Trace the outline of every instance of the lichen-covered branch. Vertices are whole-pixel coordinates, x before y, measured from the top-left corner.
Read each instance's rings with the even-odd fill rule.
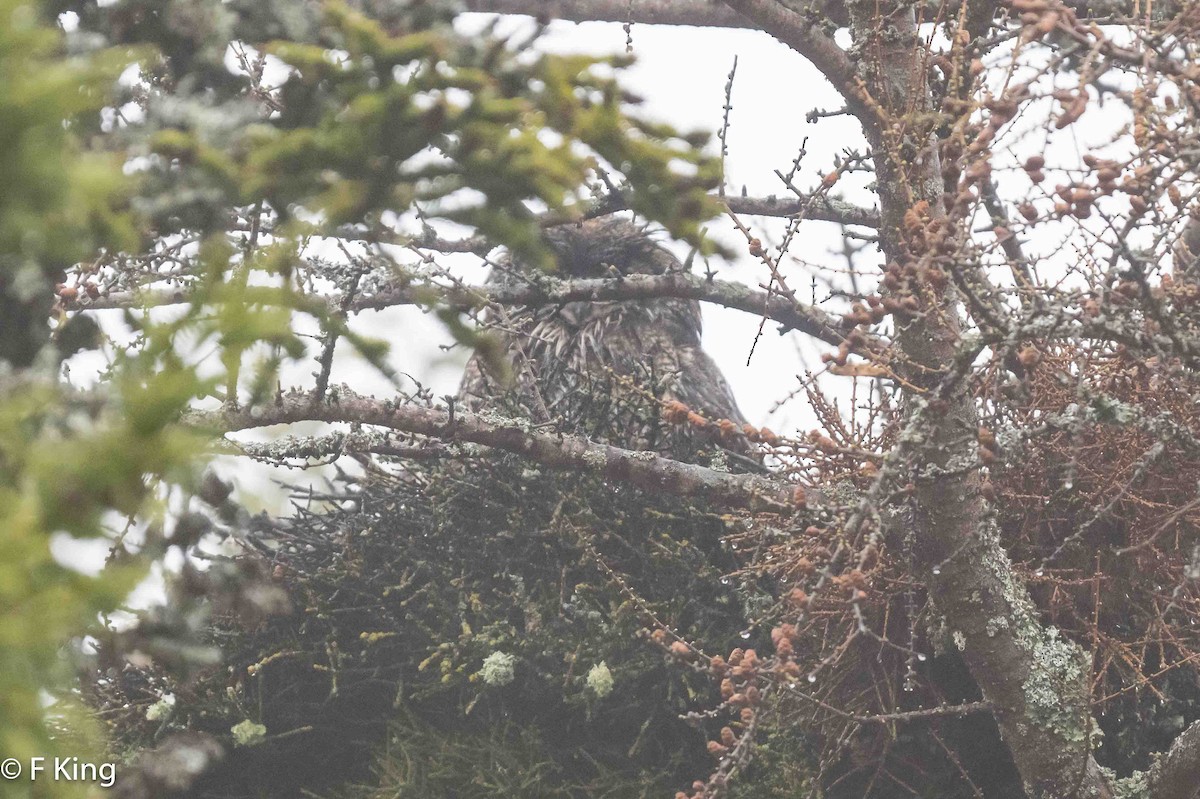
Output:
[[[592,21],[720,28],[760,28],[749,17],[710,0],[624,0],[465,0],[464,7],[471,12],[532,16],[541,20]],[[1137,19],[1138,4],[1131,0],[1067,0],[1062,5],[1075,11],[1080,19],[1099,22]],[[848,23],[847,2],[835,0],[819,0],[805,4],[835,25],[844,26]],[[1148,5],[1148,13],[1156,19],[1168,19],[1177,15],[1187,7],[1183,3],[1159,0]],[[927,12],[953,17],[957,16],[961,3],[941,0],[926,0],[923,4]],[[988,3],[993,11],[1001,5]]]
[[[859,206],[823,192],[798,196],[778,197],[772,194],[765,197],[711,194],[713,198],[724,204],[729,211],[741,215],[788,218],[799,216],[806,220],[832,222],[838,224],[877,228],[880,222],[877,209]],[[412,239],[392,238],[386,243],[405,244],[410,243],[430,249],[447,252],[487,252],[492,246],[484,237],[476,236],[451,241],[427,233]],[[583,215],[587,219],[630,210],[630,199],[624,192],[615,192],[598,199]],[[543,225],[563,224],[561,215],[543,216]],[[362,234],[348,229],[343,237],[348,239],[363,238]]]
[[[544,20],[559,19],[576,22],[601,21],[731,28],[754,28],[753,22],[718,3],[707,0],[639,0],[631,4],[628,0],[466,0],[464,6],[467,11],[532,16]]]
[[[837,346],[843,339],[837,320],[814,306],[792,300],[778,293],[751,289],[736,283],[706,279],[699,275],[680,273],[663,275],[631,275],[616,279],[546,280],[538,284],[510,286],[490,286],[477,290],[447,292],[441,300],[451,307],[479,307],[483,302],[511,306],[537,306],[579,301],[636,301],[664,297],[696,299],[764,317],[777,322],[786,330],[796,330]],[[413,303],[415,293],[401,286],[358,300],[355,310]]]
[[[195,412],[186,419],[192,425],[227,432],[308,421],[373,425],[448,442],[469,442],[517,454],[551,468],[571,469],[634,485],[644,490],[684,497],[696,497],[721,507],[790,514],[816,497],[813,493],[757,475],[729,473],[669,459],[650,452],[630,450],[592,442],[582,437],[541,432],[527,420],[516,420],[496,415],[389,402],[358,395],[344,387],[330,390],[324,402],[307,392],[290,392],[279,397],[272,405],[245,409]]]
[[[804,219],[875,228],[881,224],[877,210],[854,205],[843,200],[820,194],[812,196],[780,198],[774,196],[754,197],[724,196],[722,200],[730,212],[740,215],[775,217],[790,217],[800,214]]]
[[[664,297],[693,299],[747,312],[779,323],[783,331],[796,330],[836,346],[844,340],[838,320],[816,307],[793,300],[780,293],[752,289],[736,283],[707,279],[698,275],[682,273],[663,275],[631,275],[616,279],[589,279],[561,281],[548,278],[536,284],[506,286],[494,285],[474,287],[391,286],[379,291],[356,296],[347,306],[351,312],[414,304],[428,304],[433,294],[439,307],[464,310],[480,308],[489,304],[508,306],[537,306],[579,301],[636,301]],[[78,308],[90,310],[149,307],[188,302],[187,292],[158,291],[139,294],[124,292],[78,300]],[[331,310],[340,310],[340,298],[329,298]]]
[[[802,14],[775,0],[725,0],[727,6],[751,20],[760,28],[805,57],[823,74],[840,93],[851,111],[861,118],[870,113],[870,106],[864,100],[861,82],[857,75],[854,61],[818,24],[819,16]]]

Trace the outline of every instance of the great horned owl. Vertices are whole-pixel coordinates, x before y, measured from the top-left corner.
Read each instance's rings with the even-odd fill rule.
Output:
[[[698,302],[674,297],[615,302],[572,302],[550,306],[510,308],[487,319],[512,372],[508,381],[492,373],[477,354],[469,361],[459,392],[459,401],[472,410],[499,408],[545,422],[558,422],[564,430],[621,447],[652,450],[683,460],[701,461],[721,448],[739,454],[748,447],[739,434],[719,436],[694,424],[668,424],[662,417],[663,402],[675,401],[713,421],[730,420],[740,429],[745,421],[719,368],[700,347],[701,315]],[[557,226],[546,231],[561,280],[665,274],[685,269],[678,259],[651,239],[645,229],[618,217]],[[504,261],[495,268],[489,283],[514,286],[537,276],[521,265]]]

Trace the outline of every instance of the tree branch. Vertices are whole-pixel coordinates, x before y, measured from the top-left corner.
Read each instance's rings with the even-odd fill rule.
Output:
[[[674,460],[654,454],[595,443],[581,437],[538,432],[528,420],[514,420],[487,413],[471,413],[383,401],[358,395],[344,386],[329,392],[329,400],[321,401],[308,392],[293,391],[279,397],[273,405],[242,409],[193,412],[184,419],[191,425],[226,432],[306,421],[374,425],[449,442],[470,442],[510,452],[551,468],[571,469],[634,485],[642,489],[684,497],[697,497],[722,508],[791,514],[816,497],[812,491],[751,474],[732,474]]]
[[[637,0],[631,5],[629,0],[465,0],[464,7],[471,12],[531,16],[543,21],[561,20],[579,23],[589,21],[744,29],[762,29],[751,17],[710,0]],[[1130,0],[1065,0],[1063,5],[1075,11],[1079,19],[1087,22],[1136,21],[1140,19],[1133,14],[1135,4]],[[810,3],[816,12],[840,28],[848,24],[846,4],[837,0]],[[1185,5],[1173,0],[1159,0],[1153,4],[1153,18],[1167,19],[1178,15]],[[956,15],[961,4],[942,0],[926,0],[923,5],[927,11],[949,17]],[[995,11],[1000,4],[990,4]]]
[[[666,297],[696,300],[739,310],[777,322],[782,326],[781,332],[796,330],[835,346],[845,340],[837,319],[816,307],[795,301],[780,293],[752,289],[729,281],[709,280],[689,272],[663,275],[631,275],[616,279],[596,279],[564,281],[545,278],[535,283],[511,286],[444,287],[427,285],[393,285],[372,294],[360,294],[347,304],[347,311],[354,312],[417,304],[430,304],[431,293],[436,292],[437,305],[457,310],[473,310],[492,304],[507,306],[541,306],[580,301],[635,301]],[[77,300],[75,307],[81,310],[152,307],[189,302],[188,292],[167,290],[143,293],[122,292]],[[325,299],[331,312],[341,312],[341,297],[335,296]],[[876,342],[875,349],[883,349],[887,344]]]
[[[784,197],[770,195],[765,197],[723,196],[715,193],[710,196],[719,201],[732,213],[742,215],[787,218],[799,216],[804,220],[832,222],[839,224],[878,228],[881,222],[878,209],[861,207],[824,193]],[[443,252],[471,252],[484,254],[495,246],[481,235],[454,240],[445,239],[428,232],[417,237],[409,239],[398,236],[386,243],[414,245]],[[629,199],[620,193],[613,193],[598,200],[583,216],[589,219],[629,210]],[[361,232],[349,229],[338,233],[340,237],[352,240],[365,238]],[[550,226],[565,223],[559,214],[543,218],[543,225]]]
[[[832,222],[843,225],[856,225],[874,229],[880,226],[880,216],[877,209],[858,206],[823,192],[805,195],[781,197],[774,195],[763,197],[731,196],[714,193],[710,196],[724,205],[729,212],[740,215],[788,218],[800,216],[804,220]],[[400,246],[414,246],[446,253],[468,253],[485,254],[495,247],[494,243],[479,235],[456,239],[444,239],[430,229],[418,235],[412,236],[381,234],[377,231],[365,232],[348,224],[337,230],[335,236],[350,241],[366,240]],[[583,213],[583,218],[589,219],[630,210],[629,198],[617,192],[598,199]],[[540,221],[544,227],[565,224],[561,214],[544,215]]]
[[[835,346],[845,340],[835,319],[818,308],[791,300],[779,293],[754,290],[733,282],[710,280],[688,272],[664,275],[632,275],[617,279],[598,279],[565,281],[547,280],[520,286],[488,286],[478,290],[448,292],[443,299],[448,306],[460,308],[480,307],[486,303],[514,306],[554,305],[567,302],[634,301],[665,297],[700,300],[762,316],[780,323],[785,330],[798,330]],[[396,287],[362,298],[355,303],[355,311],[417,302],[415,291],[405,287]]]
[[[820,195],[786,198],[778,198],[772,195],[764,198],[728,196],[721,198],[730,212],[740,215],[752,215],[772,217],[791,217],[801,213],[804,219],[876,228],[881,224],[878,211],[857,206],[840,199]]]
[[[755,25],[790,47],[808,60],[829,80],[842,96],[851,112],[864,121],[873,115],[872,108],[865,100],[863,88],[856,74],[855,63],[846,52],[809,17],[791,9],[776,0],[724,0],[727,6],[753,21]]]
[[[632,4],[627,0],[466,0],[465,7],[467,11],[532,16],[544,21],[558,19],[576,22],[597,21],[732,28],[756,28],[751,21],[718,3],[701,0],[638,0]]]

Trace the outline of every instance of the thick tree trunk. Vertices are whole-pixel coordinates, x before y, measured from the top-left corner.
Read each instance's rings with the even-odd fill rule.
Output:
[[[924,286],[920,315],[897,329],[897,344],[911,366],[910,382],[927,390],[923,396],[910,396],[904,441],[915,484],[914,522],[919,559],[935,604],[985,698],[993,704],[996,720],[1031,797],[1107,797],[1112,795],[1090,753],[1092,729],[1087,678],[1091,667],[1082,649],[1042,626],[1027,590],[1014,573],[979,491],[976,406],[965,381],[943,379],[952,372],[963,339],[956,292]],[[932,107],[923,75],[922,49],[910,3],[849,2],[852,32],[872,73],[866,79],[872,99],[883,109],[883,117],[863,122],[873,152],[883,221],[881,241],[886,259],[902,263],[931,258],[905,229],[905,213],[919,205],[933,219],[944,219],[944,182],[935,140],[915,120]]]

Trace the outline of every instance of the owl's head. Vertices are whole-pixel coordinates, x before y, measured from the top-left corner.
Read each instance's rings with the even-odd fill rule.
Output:
[[[637,274],[662,274],[683,268],[675,256],[651,239],[645,227],[619,217],[611,216],[546,228],[545,237],[556,257],[559,277],[567,279],[585,279]]]

